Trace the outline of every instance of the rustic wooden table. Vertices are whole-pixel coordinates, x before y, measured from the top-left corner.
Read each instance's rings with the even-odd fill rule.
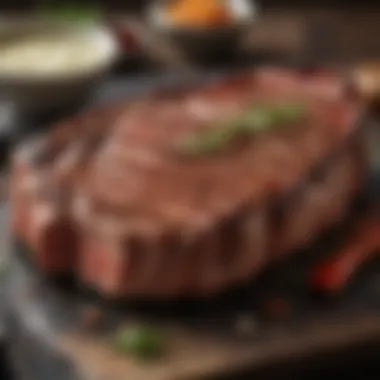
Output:
[[[279,61],[297,64],[314,64],[325,63],[342,65],[370,59],[380,59],[380,41],[373,37],[380,33],[380,25],[378,21],[380,14],[380,7],[367,8],[333,7],[305,7],[278,7],[263,9],[258,20],[253,24],[251,29],[248,33],[243,44],[243,54],[236,58],[240,64],[272,60],[274,63]],[[157,38],[157,33],[148,33],[150,29],[143,25],[142,30],[152,38],[144,37],[144,41],[151,57],[165,60],[165,64],[171,64],[175,66],[178,62],[169,62],[173,57],[165,57],[164,49],[160,49],[160,44]]]

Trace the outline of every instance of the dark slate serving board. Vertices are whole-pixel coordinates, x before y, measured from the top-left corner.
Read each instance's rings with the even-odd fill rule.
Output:
[[[25,256],[25,249],[16,243],[11,243],[11,265],[7,277],[7,293],[9,297],[8,334],[13,337],[10,341],[11,355],[23,380],[39,379],[88,380],[151,379],[158,380],[197,379],[212,375],[216,377],[230,371],[232,376],[243,369],[256,370],[262,366],[281,361],[303,358],[313,354],[338,351],[352,344],[380,341],[380,263],[375,263],[361,274],[347,293],[331,301],[312,296],[303,285],[303,275],[310,261],[304,259],[306,252],[291,261],[271,270],[258,281],[217,299],[200,302],[175,302],[170,304],[130,304],[121,308],[105,303],[72,286],[54,284],[38,275]],[[148,365],[117,355],[108,341],[115,327],[121,324],[132,325],[141,320],[148,321],[162,328],[168,336],[169,351],[162,360]],[[291,306],[291,313],[277,320],[268,319],[262,306],[275,295],[287,300]],[[95,332],[90,332],[83,327],[83,313],[92,305],[102,306],[105,312],[102,327]],[[337,237],[344,235],[345,228],[315,245],[308,253],[311,261],[329,248]],[[254,324],[252,331],[244,332],[237,328],[237,323],[242,316],[253,318]],[[379,189],[380,182],[373,181],[368,190]]]
[[[4,228],[3,244],[9,244],[10,266],[6,280],[6,290],[8,311],[6,321],[11,356],[21,380],[141,380],[170,380],[200,378],[231,373],[231,378],[235,378],[235,373],[245,369],[252,371],[266,365],[317,354],[335,352],[352,344],[380,341],[380,263],[375,263],[365,270],[344,296],[333,300],[320,299],[311,294],[304,285],[304,275],[311,262],[327,252],[337,241],[345,236],[348,226],[344,226],[314,245],[309,253],[301,252],[292,262],[284,263],[268,272],[258,281],[243,287],[219,298],[202,302],[177,302],[166,304],[129,304],[122,308],[107,304],[79,289],[72,286],[59,286],[43,278],[28,264],[27,253],[23,247],[12,241]],[[167,355],[158,362],[144,365],[129,358],[117,356],[107,340],[118,324],[133,324],[142,320],[156,324],[167,332],[169,348]],[[186,83],[186,79],[176,74],[165,77],[144,77],[107,83],[92,99],[91,104],[103,103],[119,98],[143,93],[159,86],[171,86]],[[92,305],[102,306],[105,313],[103,327],[95,333],[86,332],[83,328],[83,313]],[[291,312],[276,321],[267,317],[266,304],[274,298],[285,299]],[[378,172],[374,171],[362,200],[362,204],[369,204],[380,192],[380,177]],[[238,323],[249,318],[251,331],[241,332]],[[2,215],[4,227],[7,227],[8,206],[4,205]],[[24,139],[26,130],[22,128],[20,136]],[[187,82],[195,81],[192,76]]]

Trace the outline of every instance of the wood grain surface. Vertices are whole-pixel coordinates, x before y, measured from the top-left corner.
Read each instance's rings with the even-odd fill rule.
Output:
[[[378,39],[369,37],[378,35],[380,31],[378,20],[380,14],[380,10],[353,10],[348,7],[343,9],[329,8],[309,8],[281,7],[283,8],[265,9],[259,14],[259,18],[253,23],[242,44],[244,53],[238,59],[245,61],[249,57],[266,53],[289,59],[296,62],[317,64],[318,63],[355,63],[363,60],[380,58],[380,48]],[[146,30],[149,36],[149,28],[140,16],[141,29],[142,34]],[[163,51],[159,51],[159,47],[154,46],[154,51],[162,58]],[[177,50],[181,50],[181,46],[177,46]]]

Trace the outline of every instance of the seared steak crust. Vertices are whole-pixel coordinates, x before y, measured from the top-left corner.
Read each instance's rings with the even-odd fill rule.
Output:
[[[135,296],[166,297],[215,293],[251,277],[268,264],[303,246],[322,232],[343,219],[354,197],[362,186],[367,168],[365,144],[365,130],[360,128],[360,105],[346,95],[343,81],[337,76],[325,74],[302,74],[281,70],[266,69],[231,77],[196,89],[154,94],[148,97],[106,109],[92,111],[59,125],[46,137],[20,147],[14,156],[12,185],[13,231],[30,246],[38,265],[49,273],[74,272],[81,281],[109,297]],[[222,121],[238,116],[250,104],[285,100],[303,101],[307,106],[307,118],[296,125],[279,130],[259,133],[219,154],[190,158],[176,155],[171,148],[177,140],[189,133],[217,127]]]

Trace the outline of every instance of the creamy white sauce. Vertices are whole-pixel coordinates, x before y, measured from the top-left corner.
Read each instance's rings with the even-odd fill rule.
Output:
[[[34,35],[0,43],[0,73],[3,75],[42,76],[48,76],[66,74],[79,73],[96,67],[105,61],[106,57],[105,53],[95,39],[80,33],[55,33],[51,35]]]

